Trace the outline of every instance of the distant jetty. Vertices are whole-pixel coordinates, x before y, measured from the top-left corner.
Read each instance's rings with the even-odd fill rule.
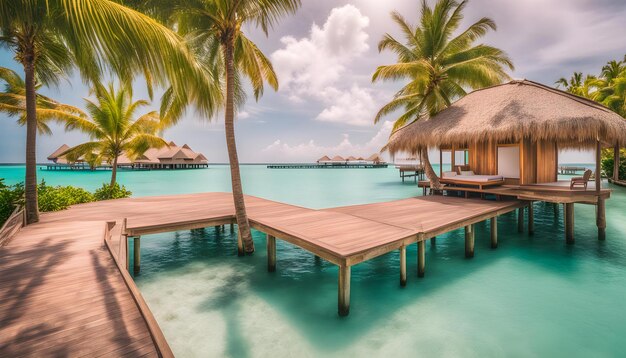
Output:
[[[270,169],[360,169],[383,168],[387,168],[388,164],[377,154],[373,154],[367,158],[350,156],[346,158],[338,155],[331,158],[325,155],[319,159],[314,163],[288,164],[271,164],[266,167]]]

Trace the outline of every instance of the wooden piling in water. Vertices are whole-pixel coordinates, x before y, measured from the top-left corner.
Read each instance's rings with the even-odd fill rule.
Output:
[[[497,217],[492,217],[490,220],[491,241],[491,248],[494,249],[498,247],[498,238]]]
[[[140,236],[136,236],[138,237],[134,237],[133,241],[134,245],[133,256],[134,268],[134,272],[137,273],[140,271]]]
[[[407,277],[406,270],[406,246],[402,246],[399,251],[400,251],[400,284],[402,287],[406,286]]]
[[[234,224],[232,223],[230,223],[230,232],[231,234],[234,233]]]
[[[436,244],[436,236],[432,237],[430,240],[431,246],[437,245]]]
[[[564,217],[565,225],[565,236],[567,244],[574,244],[575,241],[574,236],[574,203],[565,203],[565,213]]]
[[[521,207],[519,208],[518,209],[518,216],[517,220],[518,224],[518,231],[519,233],[523,233],[524,229],[524,209],[525,208]]]
[[[422,278],[425,274],[425,243],[424,241],[420,241],[417,243],[418,247],[418,265],[417,269],[418,277]],[[431,241],[435,238],[432,238],[431,240]]]
[[[528,206],[528,234],[530,235],[534,235],[535,226],[534,223],[534,203],[532,202],[530,202]]]
[[[275,272],[276,268],[276,240],[274,236],[267,234],[266,238],[267,238],[266,242],[267,248],[268,270],[268,272]]]
[[[475,225],[472,224],[465,226],[465,257],[468,258],[473,258],[474,256],[474,226]]]
[[[351,266],[339,266],[338,289],[338,312],[339,316],[346,316],[349,314],[350,306],[350,286]]]
[[[606,219],[605,214],[606,210],[605,203],[605,199],[601,198],[598,198],[596,214],[596,219],[598,231],[598,240],[605,240],[606,232]]]

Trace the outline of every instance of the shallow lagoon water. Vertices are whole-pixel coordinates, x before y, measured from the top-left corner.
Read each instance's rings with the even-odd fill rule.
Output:
[[[615,191],[607,204],[607,240],[599,243],[596,238],[595,207],[576,205],[576,245],[568,246],[564,244],[561,209],[557,219],[551,206],[538,203],[535,207],[536,232],[534,236],[518,234],[515,214],[503,215],[499,221],[499,249],[489,249],[489,226],[477,224],[475,259],[465,260],[462,229],[439,237],[435,246],[426,245],[426,278],[416,278],[416,245],[408,247],[408,282],[405,288],[399,286],[398,253],[392,253],[352,267],[351,315],[342,319],[336,315],[337,268],[298,248],[278,240],[276,273],[266,272],[265,238],[262,233],[253,232],[257,250],[253,256],[237,258],[235,238],[226,227],[224,232],[211,228],[202,230],[145,236],[142,241],[142,271],[135,279],[175,353],[179,357],[388,356],[621,356],[626,349],[626,223],[626,190],[612,186]],[[421,193],[410,180],[402,184],[395,169],[269,170],[262,166],[242,166],[245,191],[249,194],[313,208],[376,202],[403,198]],[[119,178],[136,196],[230,190],[228,166],[212,166],[206,170],[137,172],[121,172]],[[49,184],[79,185],[92,190],[108,180],[110,173],[41,172]],[[23,179],[23,167],[0,167],[0,176],[12,183]]]

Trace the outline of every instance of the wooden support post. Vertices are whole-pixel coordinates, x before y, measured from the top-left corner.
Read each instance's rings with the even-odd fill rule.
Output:
[[[465,226],[465,257],[468,258],[473,258],[474,256],[474,226],[475,225],[472,224]]]
[[[557,217],[559,216],[559,204],[557,203],[553,203],[554,216]]]
[[[597,141],[596,152],[596,156],[595,177],[595,188],[597,193],[599,193],[601,189],[601,144],[599,140]]]
[[[493,249],[497,248],[498,244],[498,234],[497,221],[497,217],[492,217],[490,220],[491,241],[491,248]]]
[[[530,235],[534,235],[534,227],[535,229],[534,222],[534,203],[531,201],[528,206],[528,234]]]
[[[598,198],[596,215],[597,217],[598,237],[599,240],[605,240],[606,223],[605,212],[606,211],[605,206],[605,199],[601,198]]]
[[[406,286],[407,277],[406,270],[406,246],[402,246],[399,251],[400,251],[400,284],[402,287]]]
[[[133,257],[134,257],[133,261],[134,263],[134,272],[137,273],[140,271],[140,236],[136,236],[138,237],[134,237],[133,241],[134,245]]]
[[[417,243],[418,247],[418,265],[417,269],[418,277],[422,278],[425,274],[425,243],[424,241],[420,241]]]
[[[350,286],[351,266],[339,266],[338,292],[338,312],[339,316],[346,316],[349,314],[350,306]]]
[[[574,203],[565,203],[565,213],[564,217],[565,225],[565,235],[567,244],[574,244],[575,241],[574,236]]]
[[[266,242],[267,246],[268,271],[271,272],[275,272],[276,268],[276,241],[275,237],[268,234],[267,234],[266,238],[267,238]]]
[[[620,147],[617,143],[614,147],[614,161],[613,176],[613,180],[618,182],[619,178],[620,156]]]
[[[436,236],[435,236],[431,238],[430,241],[431,246],[437,245],[436,244]]]
[[[244,250],[243,243],[240,231],[238,228],[237,233],[237,244],[238,256],[243,256],[245,255]]]
[[[518,207],[518,220],[517,218],[518,224],[518,231],[519,233],[523,233],[524,229],[524,207],[520,207],[519,209]]]
[[[234,233],[234,224],[232,223],[230,223],[230,232],[231,234]]]

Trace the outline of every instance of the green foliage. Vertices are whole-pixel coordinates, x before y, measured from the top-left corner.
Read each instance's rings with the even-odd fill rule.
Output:
[[[90,202],[94,201],[94,195],[93,195],[84,189],[70,186],[48,186],[43,179],[38,186],[38,196],[39,210],[43,212],[56,211],[63,210],[72,205]]]
[[[120,186],[117,182],[112,186],[107,184],[103,184],[103,186],[94,192],[94,196],[95,200],[100,201],[100,200],[117,199],[130,197],[132,194],[132,192],[126,189],[125,186]]]
[[[404,42],[387,33],[378,44],[379,51],[389,50],[396,54],[398,63],[379,66],[373,75],[372,82],[404,80],[406,84],[397,92],[392,101],[382,107],[374,119],[376,123],[384,116],[401,111],[394,124],[394,131],[407,124],[411,123],[427,116],[433,116],[456,100],[464,96],[467,89],[477,89],[498,84],[509,78],[506,69],[514,69],[513,65],[507,54],[498,48],[482,44],[475,44],[477,40],[496,28],[495,22],[488,18],[483,18],[472,24],[466,29],[459,31],[467,1],[440,0],[431,8],[425,0],[421,6],[421,14],[417,25],[410,24],[399,12],[393,12],[391,16],[399,28]]]
[[[132,196],[132,192],[116,183],[112,189],[108,184],[103,184],[102,188],[96,190],[93,194],[86,190],[81,188],[70,186],[49,186],[43,179],[38,186],[38,198],[39,210],[43,212],[59,211],[67,208],[72,205],[102,200],[125,198]],[[4,183],[4,179],[0,177],[0,227],[14,210],[16,206],[24,206],[24,184],[20,183],[9,186]]]
[[[613,176],[613,169],[614,165],[613,156],[613,150],[603,150],[602,153],[602,160],[600,163],[602,170],[607,177],[612,178]],[[619,174],[619,179],[626,179],[626,151],[620,149]]]
[[[0,178],[0,225],[2,225],[5,221],[11,214],[14,210],[16,205],[22,204],[24,192],[23,185],[22,183],[11,186],[7,186],[4,182],[4,178]]]

